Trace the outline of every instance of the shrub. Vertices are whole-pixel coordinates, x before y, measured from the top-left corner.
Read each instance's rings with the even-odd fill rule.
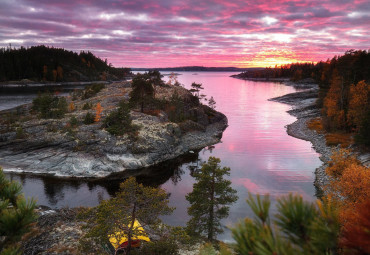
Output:
[[[87,112],[84,118],[83,122],[86,126],[87,125],[94,123],[94,119],[95,119],[94,115],[89,112]]]
[[[352,134],[348,133],[329,133],[325,135],[326,143],[329,146],[336,146],[340,144],[341,147],[344,148],[348,147],[353,143]]]
[[[158,241],[145,243],[141,248],[137,250],[134,250],[130,253],[133,255],[147,254],[154,255],[174,255],[179,254],[178,251],[179,248],[177,244],[174,240],[170,239],[162,239]]]
[[[22,127],[18,127],[16,130],[16,139],[24,139],[26,137],[26,133],[24,131]]]
[[[321,118],[317,118],[313,119],[307,122],[307,127],[312,130],[314,130],[319,133],[322,133],[324,130],[323,124],[322,123]]]
[[[351,155],[351,151],[342,149],[332,155],[331,160],[326,170],[327,174],[331,176],[329,183],[326,188],[329,197],[331,197],[337,204],[339,208],[339,218],[342,225],[342,236],[341,240],[343,248],[345,248],[344,254],[366,254],[370,251],[369,240],[370,233],[369,208],[370,181],[369,168],[362,165],[355,156]]]
[[[88,110],[92,108],[92,104],[90,102],[86,102],[83,106],[82,109],[84,110]]]
[[[87,86],[84,91],[82,97],[82,99],[86,99],[90,98],[94,96],[102,90],[106,86],[103,84],[93,84],[88,86]]]
[[[74,116],[73,115],[70,119],[69,123],[71,127],[75,127],[78,126],[78,121],[76,117]]]
[[[67,100],[63,97],[54,96],[49,93],[45,93],[43,94],[39,94],[38,97],[33,100],[33,102],[32,109],[39,112],[41,118],[46,118],[44,119],[53,118],[51,119],[59,118],[63,118],[68,109]]]
[[[128,132],[131,132],[136,130],[137,128],[131,124],[131,119],[129,106],[125,101],[121,101],[119,104],[119,108],[117,110],[113,111],[108,115],[104,121],[103,127],[105,127],[108,132],[113,135],[122,135]]]

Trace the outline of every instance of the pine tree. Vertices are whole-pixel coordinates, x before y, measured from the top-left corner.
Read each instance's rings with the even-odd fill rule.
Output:
[[[130,103],[138,103],[140,104],[141,112],[145,111],[144,110],[144,104],[147,102],[152,100],[154,96],[154,89],[150,80],[147,74],[138,74],[133,78],[132,83],[132,90],[130,96]]]
[[[113,236],[116,240],[120,240],[124,237],[128,239],[128,244],[126,250],[126,255],[130,254],[131,244],[134,236],[143,236],[143,229],[134,224],[135,220],[138,220],[143,228],[149,225],[153,231],[161,225],[160,215],[170,215],[174,209],[168,206],[168,199],[169,195],[163,189],[159,188],[146,187],[141,184],[137,183],[135,177],[131,177],[121,184],[119,191],[114,198],[103,201],[98,207],[89,209],[83,216],[87,219],[89,231],[85,237],[91,244],[91,238],[102,244],[106,243],[108,235]],[[121,249],[117,243],[116,252]]]
[[[125,101],[121,101],[117,110],[111,112],[106,118],[103,125],[109,133],[113,134],[114,135],[122,135],[130,131],[131,131],[135,130],[135,126],[132,125],[132,121],[131,119],[129,105]]]
[[[213,97],[212,95],[211,98],[210,98],[208,103],[209,107],[213,109],[214,111],[216,107],[216,102]]]
[[[191,85],[191,87],[190,92],[194,93],[195,96],[199,99],[201,99],[200,94],[200,90],[205,89],[203,88],[201,83],[198,84],[198,83],[193,82]]]
[[[26,200],[21,193],[22,187],[18,183],[7,180],[1,168],[0,169],[0,253],[3,254],[16,254],[18,249],[16,243],[23,235],[29,231],[31,225],[36,219],[36,214],[34,211],[35,207],[35,203],[34,199]]]
[[[235,248],[236,254],[245,255],[261,255],[274,254],[278,255],[315,254],[336,254],[338,243],[338,237],[340,226],[338,219],[338,214],[334,204],[330,200],[318,201],[316,204],[304,201],[301,196],[291,194],[278,200],[276,219],[272,224],[269,213],[270,203],[268,195],[263,198],[257,195],[255,200],[250,193],[247,202],[255,215],[254,219],[247,218],[232,230],[233,237],[236,242]]]
[[[193,186],[193,191],[186,196],[186,198],[189,202],[191,206],[188,209],[188,214],[193,217],[188,221],[187,226],[188,231],[192,234],[201,235],[206,234],[209,241],[213,241],[216,235],[223,232],[223,228],[220,221],[229,215],[229,205],[233,203],[237,200],[236,191],[231,186],[231,181],[223,179],[225,175],[230,176],[230,168],[226,167],[220,168],[220,158],[210,157],[207,163],[203,163],[199,173],[194,173],[194,176],[197,181]]]

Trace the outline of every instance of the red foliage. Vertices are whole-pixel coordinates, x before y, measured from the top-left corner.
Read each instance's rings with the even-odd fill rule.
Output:
[[[357,209],[353,215],[345,224],[342,231],[342,236],[340,240],[340,244],[344,250],[345,254],[370,254],[370,198],[360,204],[358,204]]]

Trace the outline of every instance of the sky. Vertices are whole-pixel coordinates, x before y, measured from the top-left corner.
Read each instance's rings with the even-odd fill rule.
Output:
[[[307,61],[315,62],[343,54],[348,49],[370,50],[370,0],[232,0],[110,0],[0,0],[0,47],[7,47],[11,43],[12,47],[28,47],[42,44],[78,52],[88,50],[117,67],[155,67],[196,66],[220,67],[224,66],[245,67],[261,67]]]

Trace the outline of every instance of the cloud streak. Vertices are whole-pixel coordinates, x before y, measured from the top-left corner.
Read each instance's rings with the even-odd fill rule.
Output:
[[[155,0],[122,1],[114,0],[107,1],[67,0],[63,1],[41,0],[3,0],[0,16],[0,47],[6,47],[10,42],[14,46],[31,46],[41,44],[57,47],[62,47],[72,51],[89,50],[100,57],[105,58],[115,66],[146,67],[158,67],[191,65],[248,67],[255,66],[266,66],[297,61],[315,61],[324,60],[338,54],[342,54],[349,49],[368,49],[370,44],[370,5],[367,0],[331,0],[258,1],[192,0]]]

